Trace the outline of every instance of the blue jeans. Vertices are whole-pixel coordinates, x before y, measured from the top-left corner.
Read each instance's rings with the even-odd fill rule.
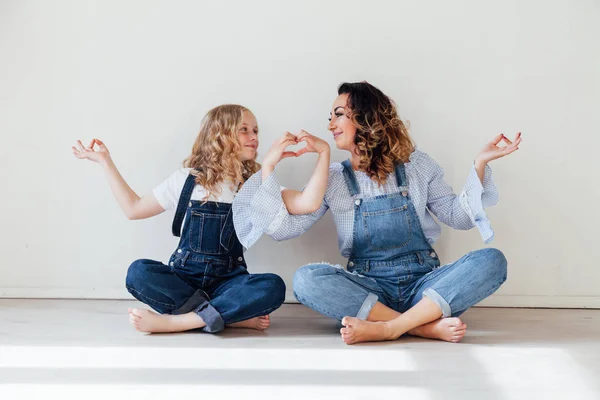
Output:
[[[280,307],[285,298],[285,284],[281,278],[274,274],[249,274],[244,265],[224,261],[221,263],[216,259],[210,262],[201,262],[188,263],[175,268],[154,260],[143,259],[133,262],[129,268],[126,279],[126,288],[137,299],[163,314],[180,314],[194,312],[200,316],[206,324],[204,331],[213,333],[222,330],[225,325],[268,314]]]
[[[494,293],[507,279],[507,260],[498,249],[487,248],[469,253],[456,262],[439,267],[439,262],[422,254],[407,256],[401,260],[382,261],[351,267],[347,271],[341,267],[328,264],[310,264],[297,270],[293,279],[294,294],[301,303],[327,316],[340,320],[345,316],[355,316],[365,320],[377,301],[401,313],[405,312],[426,296],[439,306],[444,317],[458,316],[472,306]]]

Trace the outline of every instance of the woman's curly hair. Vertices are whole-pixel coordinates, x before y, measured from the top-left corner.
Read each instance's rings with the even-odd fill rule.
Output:
[[[338,89],[338,94],[349,94],[347,106],[350,118],[357,127],[354,143],[358,146],[356,150],[360,158],[358,169],[366,172],[369,177],[380,184],[384,184],[389,174],[394,171],[396,163],[408,163],[410,155],[414,150],[414,145],[410,137],[408,129],[399,116],[394,102],[380,90],[367,81],[352,83],[342,83]]]
[[[233,185],[242,184],[251,176],[260,169],[260,165],[255,160],[241,161],[237,157],[242,148],[238,139],[238,132],[243,122],[243,113],[250,110],[240,105],[226,104],[211,109],[202,120],[200,131],[193,146],[192,153],[184,162],[183,166],[195,169],[193,173],[196,177],[196,183],[203,186],[207,192],[206,200],[212,195],[217,196],[221,194],[221,183],[226,180],[230,181]]]

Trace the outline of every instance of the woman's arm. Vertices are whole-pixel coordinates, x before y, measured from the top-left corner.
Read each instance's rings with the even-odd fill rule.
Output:
[[[427,202],[428,209],[443,223],[453,228],[464,230],[477,226],[485,242],[489,243],[493,238],[493,231],[484,209],[492,206],[497,203],[498,197],[497,191],[491,176],[491,170],[487,164],[490,161],[500,158],[517,150],[521,141],[519,133],[514,142],[511,142],[502,135],[498,136],[485,146],[476,159],[469,175],[463,191],[457,196],[443,178],[443,170],[433,159],[426,157],[424,168],[432,172],[428,187]],[[496,147],[502,139],[511,143],[506,147]]]
[[[153,194],[148,195],[140,198],[130,187],[121,175],[115,165],[105,144],[98,139],[93,139],[88,148],[84,147],[81,141],[77,141],[77,147],[72,147],[73,153],[78,159],[87,159],[95,162],[102,166],[112,192],[120,207],[129,220],[148,218],[159,214],[165,211],[160,205]],[[98,145],[98,150],[93,149],[96,144]]]
[[[274,172],[263,182],[261,170],[245,182],[233,201],[233,220],[237,236],[245,248],[249,248],[265,233],[277,241],[281,241],[297,237],[307,231],[326,213],[329,208],[325,200],[318,210],[310,214],[298,215],[290,215],[283,201],[281,187],[278,182]]]
[[[297,142],[307,142],[306,147],[298,151],[296,154],[298,156],[308,152],[313,152],[318,153],[318,158],[316,167],[308,183],[303,191],[298,191],[285,188],[282,192],[283,201],[289,213],[295,215],[308,214],[316,211],[321,207],[327,186],[330,157],[330,148],[327,142],[304,131],[297,136]]]
[[[521,132],[518,132],[515,137],[514,142],[509,140],[504,134],[497,135],[492,141],[486,144],[477,157],[474,164],[479,178],[482,184],[484,183],[485,169],[489,162],[510,154],[519,149],[519,145],[522,143]],[[503,140],[508,146],[500,147],[496,146]]]
[[[262,165],[262,170],[256,173],[245,182],[235,198],[233,204],[233,218],[237,236],[244,247],[250,248],[265,232],[274,239],[280,241],[296,237],[305,232],[325,214],[329,207],[322,197],[320,206],[314,213],[299,215],[291,215],[284,202],[281,188],[274,171],[276,165],[282,158],[293,157],[308,151],[303,149],[297,153],[285,150],[288,146],[297,144],[298,140],[295,136],[288,132],[274,143],[264,159]]]

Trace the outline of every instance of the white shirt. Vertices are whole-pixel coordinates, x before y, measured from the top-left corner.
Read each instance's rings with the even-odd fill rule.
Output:
[[[180,195],[191,168],[181,168],[173,173],[159,185],[153,189],[153,194],[162,208],[166,210],[175,209],[178,204]],[[206,200],[210,201],[226,203],[232,203],[236,192],[235,189],[237,187],[228,182],[221,183],[221,195],[212,195]],[[204,201],[207,193],[204,187],[200,185],[195,185],[191,198],[193,200]]]

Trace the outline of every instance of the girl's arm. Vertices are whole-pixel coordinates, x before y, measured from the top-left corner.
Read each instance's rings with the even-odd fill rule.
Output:
[[[72,147],[73,153],[78,159],[87,159],[96,162],[102,166],[104,170],[110,187],[119,205],[129,220],[148,218],[159,214],[165,211],[160,205],[153,194],[148,195],[141,198],[133,191],[121,175],[114,163],[107,148],[103,142],[98,139],[93,139],[88,148],[84,147],[81,141],[77,141],[77,147]],[[95,143],[99,146],[98,150],[94,150]]]

